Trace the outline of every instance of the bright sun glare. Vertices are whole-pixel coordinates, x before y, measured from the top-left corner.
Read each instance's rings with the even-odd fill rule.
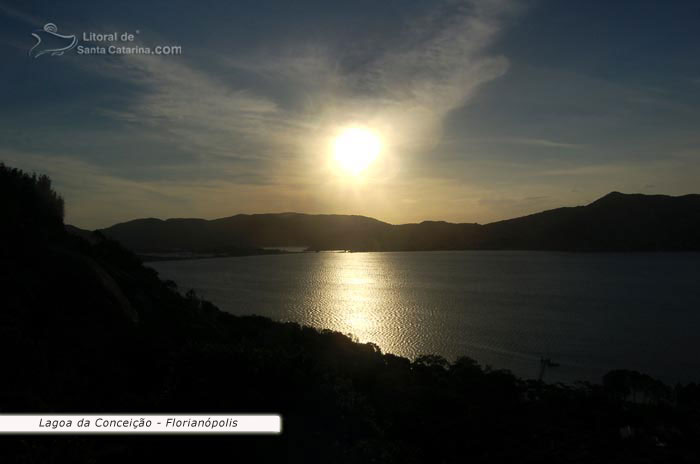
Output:
[[[370,130],[361,128],[347,128],[336,137],[333,145],[333,149],[335,160],[346,172],[357,175],[363,171],[374,161],[381,151],[381,141],[378,135]]]

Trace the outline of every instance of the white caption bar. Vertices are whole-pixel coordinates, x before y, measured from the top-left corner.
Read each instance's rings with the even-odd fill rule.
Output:
[[[162,434],[175,433],[190,434],[281,434],[281,416],[275,415],[199,414],[195,415],[179,414],[164,415],[142,414],[0,414],[0,434],[79,434],[83,433],[94,434],[147,434],[151,433]]]

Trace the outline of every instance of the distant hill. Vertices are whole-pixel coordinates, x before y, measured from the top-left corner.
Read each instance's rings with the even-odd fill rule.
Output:
[[[484,226],[484,246],[488,248],[547,250],[615,251],[657,251],[700,250],[700,195],[695,194],[676,197],[660,195],[625,194],[613,192],[585,206],[555,209],[519,218],[497,222]]]
[[[559,208],[527,216],[483,225],[467,223],[457,224],[439,221],[427,221],[417,224],[393,225],[363,216],[337,215],[312,215],[295,213],[239,215],[214,220],[194,219],[139,219],[111,226],[101,232],[137,252],[149,253],[187,251],[201,253],[239,254],[246,250],[278,246],[305,246],[312,250],[393,251],[491,249],[590,251],[700,250],[700,195],[671,196],[659,195],[625,194],[613,192],[585,206]]]

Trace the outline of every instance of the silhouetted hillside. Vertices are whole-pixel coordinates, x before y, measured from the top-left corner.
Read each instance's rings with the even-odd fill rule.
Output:
[[[26,243],[42,243],[51,238],[61,234],[63,230],[64,203],[62,198],[52,190],[51,181],[46,175],[28,174],[0,163],[0,209],[2,221],[0,225],[0,253],[9,252],[8,248],[20,246]]]
[[[586,206],[555,209],[523,217],[482,225],[426,221],[419,224],[393,225],[362,216],[312,215],[294,213],[241,215],[209,221],[200,219],[142,219],[115,225],[102,231],[136,252],[164,252],[181,251],[226,253],[272,246],[306,246],[313,250],[345,249],[361,251],[385,251],[485,249],[573,250],[583,251],[700,250],[700,194],[675,197],[656,195],[628,195],[614,192]]]
[[[494,223],[484,226],[485,247],[492,248],[547,250],[636,251],[642,250],[659,251],[700,250],[700,195],[688,195],[677,197],[661,195],[625,194],[613,192],[586,206],[570,208],[561,208],[523,217]]]
[[[159,462],[201,461],[207,456],[254,462],[414,463],[515,462],[698,462],[700,388],[695,384],[670,388],[642,374],[621,370],[608,373],[602,385],[559,386],[521,380],[506,371],[483,368],[466,356],[451,363],[438,356],[428,355],[411,360],[380,352],[376,345],[355,343],[349,336],[256,317],[238,317],[224,313],[192,292],[180,293],[173,282],[163,282],[133,254],[98,232],[83,238],[55,227],[60,197],[46,183],[0,166],[1,188],[4,194],[2,215],[13,213],[23,221],[3,223],[3,236],[19,239],[0,250],[0,412],[141,412],[282,413],[284,434],[273,437],[235,436],[88,437],[1,437],[0,462],[122,462],[126,459]],[[28,223],[42,228],[31,241],[20,239]],[[35,204],[36,210],[19,211],[15,205]],[[630,402],[639,391],[646,402]],[[368,229],[382,224],[363,219]],[[445,224],[430,224],[441,231]]]
[[[157,219],[141,219],[116,225],[102,231],[107,235],[116,239],[132,250],[139,252],[157,252],[190,251],[206,253],[218,252],[228,253],[273,246],[309,246],[315,249],[380,249],[386,240],[382,235],[386,233],[388,224],[372,219],[360,216],[324,215],[311,215],[292,213],[270,214],[240,215],[208,221],[200,219],[169,219],[164,221]]]

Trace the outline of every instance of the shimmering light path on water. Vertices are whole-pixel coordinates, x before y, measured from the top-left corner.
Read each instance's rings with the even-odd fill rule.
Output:
[[[352,334],[361,342],[375,342],[382,350],[411,358],[426,353],[440,354],[452,360],[465,354],[485,365],[510,369],[520,376],[536,377],[541,356],[549,357],[562,366],[548,371],[546,380],[570,382],[579,379],[598,381],[605,371],[616,368],[638,369],[671,382],[700,380],[700,337],[696,334],[700,323],[700,253],[579,254],[575,253],[468,251],[458,252],[376,253],[310,253],[150,263],[164,278],[176,281],[182,289],[192,288],[224,310],[236,314],[257,314]]]

